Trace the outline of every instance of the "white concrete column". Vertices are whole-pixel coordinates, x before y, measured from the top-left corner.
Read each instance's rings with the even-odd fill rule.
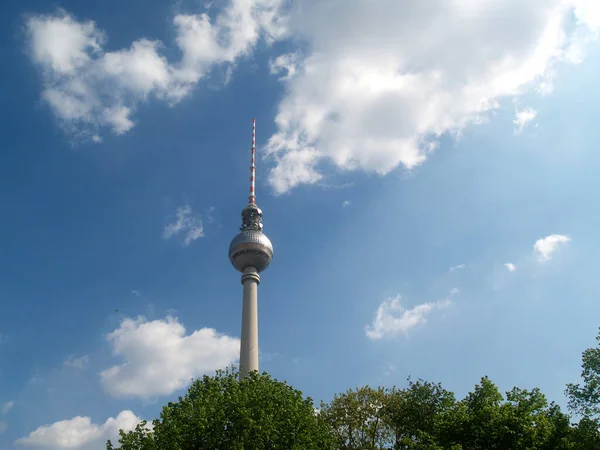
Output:
[[[258,363],[258,304],[257,289],[260,279],[256,267],[249,266],[245,268],[241,280],[243,287],[243,296],[242,319],[239,379],[243,380],[250,372],[259,370]]]

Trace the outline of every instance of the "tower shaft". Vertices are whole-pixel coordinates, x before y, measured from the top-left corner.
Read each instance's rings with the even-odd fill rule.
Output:
[[[260,281],[259,273],[268,268],[273,256],[273,245],[263,232],[262,217],[262,210],[256,205],[255,186],[255,119],[252,123],[252,136],[249,203],[241,211],[242,224],[239,232],[232,240],[229,247],[229,258],[233,266],[242,273],[241,282],[243,286],[242,322],[241,331],[240,354],[239,361],[240,365],[239,376],[240,381],[246,378],[250,373],[259,370],[258,330],[258,285]]]
[[[241,381],[247,377],[250,372],[259,370],[258,335],[258,286],[260,278],[256,268],[248,265],[244,270],[241,280],[243,288],[242,324],[241,331],[240,362],[240,369],[239,376]]]

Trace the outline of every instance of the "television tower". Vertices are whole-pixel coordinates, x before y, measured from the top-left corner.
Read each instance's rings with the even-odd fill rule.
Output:
[[[229,258],[233,266],[242,273],[241,280],[243,287],[243,297],[239,377],[240,381],[247,377],[250,372],[258,370],[258,285],[260,281],[259,273],[268,268],[273,256],[273,248],[269,239],[262,231],[262,210],[256,205],[255,188],[255,118],[252,122],[252,135],[249,203],[241,210],[242,223],[239,234],[234,237],[229,246]]]

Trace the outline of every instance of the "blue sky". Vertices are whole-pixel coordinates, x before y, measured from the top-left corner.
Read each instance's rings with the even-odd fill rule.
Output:
[[[264,212],[264,230],[274,244],[275,256],[259,287],[261,367],[320,401],[359,384],[404,386],[407,376],[441,382],[462,397],[486,374],[503,389],[540,387],[552,400],[564,405],[563,386],[578,379],[581,351],[594,344],[599,314],[597,189],[600,52],[600,8],[586,0],[509,2],[494,8],[462,0],[444,10],[435,2],[373,2],[367,11],[359,1],[308,2],[302,8],[275,0],[236,0],[217,7],[199,2],[100,2],[19,1],[0,5],[1,121],[0,201],[2,205],[0,276],[0,448],[98,448],[121,427],[158,416],[161,406],[184,392],[189,379],[237,361],[241,315],[241,284],[227,257],[228,244],[240,225],[239,214],[247,199],[251,119],[257,119],[257,201]],[[76,431],[68,442],[64,430]]]

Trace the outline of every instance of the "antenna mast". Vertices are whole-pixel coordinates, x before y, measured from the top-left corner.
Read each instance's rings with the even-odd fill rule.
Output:
[[[273,255],[273,246],[269,239],[262,231],[262,212],[256,204],[255,189],[255,155],[256,151],[255,138],[255,119],[252,119],[252,136],[249,203],[241,211],[242,224],[239,232],[231,241],[228,254],[232,264],[242,275],[241,280],[243,287],[242,321],[240,345],[240,380],[245,379],[250,372],[258,371],[259,365],[258,336],[258,298],[257,291],[260,280],[260,273],[270,265]]]
[[[252,119],[252,140],[251,155],[250,178],[250,187],[249,204],[255,204],[256,200],[255,191],[255,154],[256,150],[255,145],[256,120],[256,119]]]

